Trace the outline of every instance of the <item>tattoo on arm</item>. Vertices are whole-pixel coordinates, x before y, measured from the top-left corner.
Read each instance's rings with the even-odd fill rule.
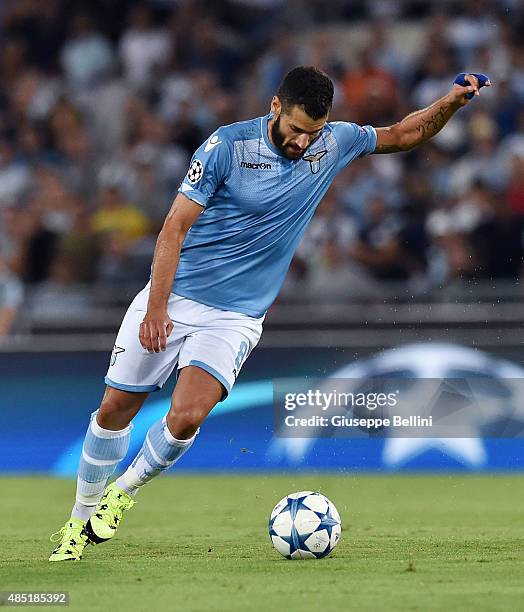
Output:
[[[381,142],[376,146],[375,153],[392,153],[402,151],[407,151],[427,141],[440,131],[460,107],[452,102],[446,95],[430,106],[412,113],[405,117],[401,122],[387,128],[381,128],[380,138]]]
[[[440,106],[435,113],[431,115],[427,118],[423,118],[421,122],[417,127],[417,129],[423,141],[430,138],[441,130],[450,118],[447,112],[450,108],[451,104],[447,103]]]

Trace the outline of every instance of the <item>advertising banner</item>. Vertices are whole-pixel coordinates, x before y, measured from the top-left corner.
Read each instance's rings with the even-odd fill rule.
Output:
[[[203,425],[192,451],[183,457],[177,469],[214,471],[302,470],[365,471],[396,470],[524,470],[524,370],[513,360],[450,344],[423,343],[355,357],[333,349],[299,350],[260,349],[251,357],[229,397],[215,408]],[[103,376],[108,356],[102,353],[1,354],[0,473],[43,473],[74,478],[90,414],[98,407],[103,391]],[[168,411],[174,378],[159,393],[153,393],[135,419],[129,452],[122,468],[137,454],[149,426]]]

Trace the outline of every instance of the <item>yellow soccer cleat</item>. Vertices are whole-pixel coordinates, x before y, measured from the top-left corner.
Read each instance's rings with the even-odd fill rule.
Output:
[[[64,526],[58,531],[51,535],[50,541],[55,542],[59,542],[57,547],[53,551],[49,559],[50,562],[61,561],[80,561],[85,547],[89,542],[88,538],[84,531],[85,525],[85,521],[71,517]]]
[[[122,518],[123,512],[131,508],[135,503],[132,497],[113,483],[106,488],[106,489],[97,506],[95,511],[85,525],[85,532],[90,542],[94,544],[98,544],[110,540],[114,536]]]

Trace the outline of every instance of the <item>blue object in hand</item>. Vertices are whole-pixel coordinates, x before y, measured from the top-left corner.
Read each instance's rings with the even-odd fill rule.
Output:
[[[466,81],[465,77],[469,74],[476,77],[479,82],[479,89],[486,85],[486,83],[490,80],[488,76],[484,74],[480,73],[461,73],[455,78],[454,83],[464,87],[471,85]],[[466,99],[472,99],[474,96],[474,91],[465,95]]]

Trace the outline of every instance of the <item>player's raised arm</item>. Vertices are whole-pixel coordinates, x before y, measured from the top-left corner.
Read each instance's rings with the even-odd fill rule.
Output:
[[[166,351],[167,339],[173,328],[173,324],[167,312],[167,304],[178,265],[182,246],[186,235],[191,226],[202,212],[203,207],[182,194],[178,194],[159,234],[155,249],[152,269],[150,294],[146,314],[140,326],[139,334],[140,344],[150,352]]]
[[[455,113],[459,109],[467,104],[474,96],[478,96],[480,87],[492,85],[490,81],[485,75],[461,74],[456,78],[451,91],[428,107],[411,113],[400,122],[388,127],[377,128],[377,141],[374,153],[392,153],[402,151],[407,151],[425,142],[438,133]]]

